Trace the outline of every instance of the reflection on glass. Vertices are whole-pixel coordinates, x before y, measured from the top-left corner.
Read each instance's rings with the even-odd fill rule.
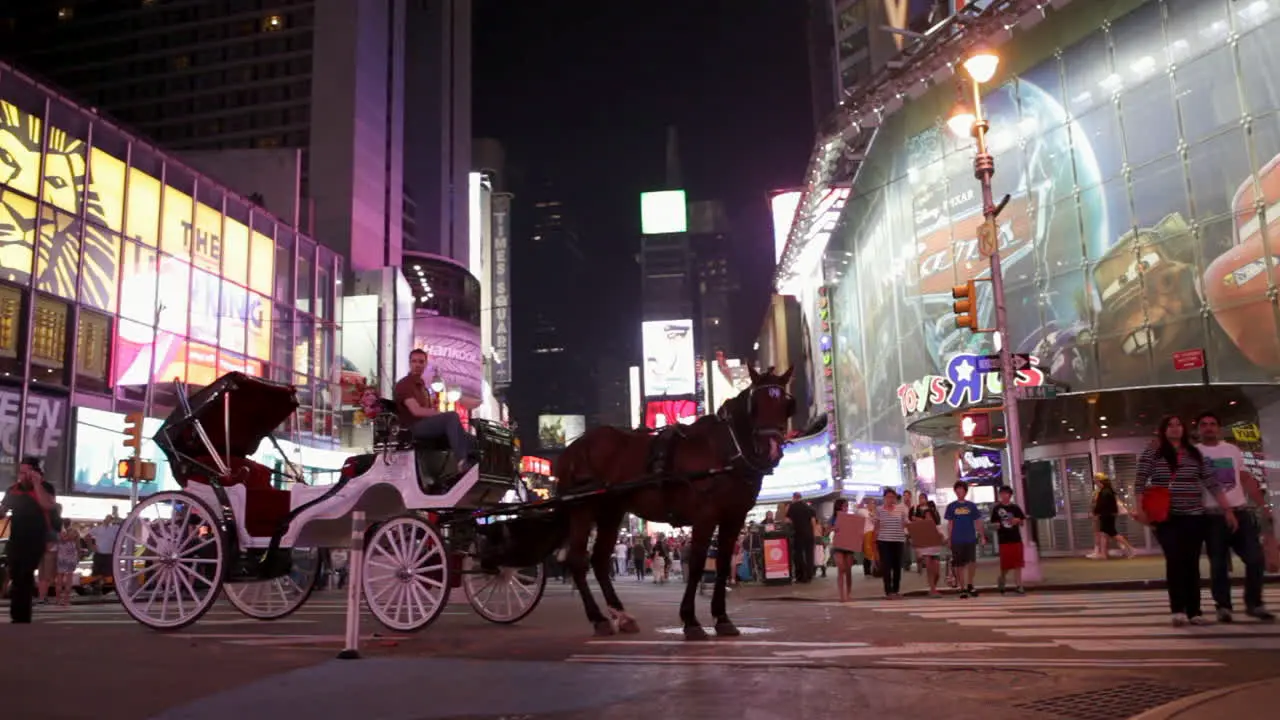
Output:
[[[185,262],[172,257],[162,256],[160,263],[158,304],[153,306],[151,312],[158,314],[160,329],[179,335],[187,335],[189,306],[195,295],[189,266]]]
[[[29,284],[34,260],[36,202],[13,191],[0,189],[0,279],[25,286]]]
[[[1208,139],[1187,149],[1187,159],[1196,215],[1202,219],[1231,212],[1231,205],[1234,194],[1245,184],[1253,184],[1253,171],[1244,129],[1233,129]]]
[[[171,255],[185,259],[190,257],[189,238],[192,230],[193,198],[188,194],[169,185],[164,187],[161,221],[161,249]]]
[[[228,216],[225,218],[222,248],[223,263],[222,272],[223,277],[240,285],[246,285],[249,266],[249,230],[244,224]]]
[[[190,274],[190,298],[189,335],[192,339],[216,345],[218,338],[222,281],[216,276],[192,267]]]
[[[1192,145],[1228,125],[1239,123],[1242,114],[1235,79],[1236,72],[1230,47],[1222,47],[1202,57],[1178,67],[1174,74],[1174,80],[1183,128],[1183,140]]]
[[[124,162],[99,148],[94,147],[90,153],[90,169],[89,201],[86,215],[90,221],[101,224],[116,232],[121,231],[123,219],[126,166]]]
[[[67,321],[68,305],[56,300],[41,296],[37,299],[34,314],[31,361],[33,366],[45,371],[59,371],[64,368],[67,346]],[[53,381],[61,373],[48,373],[33,370],[33,377],[45,381]]]
[[[81,223],[75,216],[55,210],[47,206],[43,208],[38,231],[36,288],[72,300],[76,299],[76,284],[78,272],[80,247]]]
[[[159,233],[161,185],[158,179],[136,168],[130,168],[129,173],[127,213],[126,218],[126,233],[128,237],[152,248],[157,246]]]
[[[107,316],[81,309],[77,323],[76,344],[76,359],[77,391],[106,392],[109,387],[108,378],[110,354],[110,320]]]
[[[120,237],[97,226],[89,224],[84,226],[84,235],[82,249],[84,255],[83,264],[83,273],[79,293],[80,301],[93,307],[110,312],[115,312],[119,278],[118,273],[120,262]]]

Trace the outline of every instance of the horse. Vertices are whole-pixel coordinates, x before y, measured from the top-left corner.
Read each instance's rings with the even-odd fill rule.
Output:
[[[794,368],[776,376],[771,367],[763,373],[750,370],[751,385],[724,403],[717,414],[703,417],[688,426],[673,426],[656,434],[647,429],[627,430],[607,426],[594,428],[571,443],[556,461],[557,494],[598,489],[592,500],[569,508],[567,563],[596,636],[640,632],[635,618],[626,612],[610,578],[611,560],[623,517],[628,511],[647,520],[692,528],[688,577],[679,612],[685,640],[709,640],[694,611],[695,596],[703,575],[712,534],[718,529],[720,551],[716,558],[716,577],[711,603],[716,636],[729,637],[741,635],[726,611],[726,584],[732,568],[733,548],[761,489],[764,475],[771,473],[781,459],[788,421],[795,411],[795,401],[786,390]],[[611,617],[603,615],[587,583],[587,545],[594,526],[597,535],[590,562]],[[635,489],[612,491],[608,490],[656,473],[660,476],[654,483],[641,483]]]

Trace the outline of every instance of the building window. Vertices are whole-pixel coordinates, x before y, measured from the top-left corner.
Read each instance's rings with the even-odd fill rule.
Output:
[[[0,358],[7,359],[18,359],[19,333],[22,301],[22,292],[16,288],[0,285]]]
[[[58,8],[57,13],[57,18],[61,21],[68,21],[74,18],[74,8],[67,6]]]
[[[179,70],[185,69],[190,66],[190,56],[186,55],[179,55],[171,57],[171,68]]]
[[[107,392],[109,388],[108,376],[110,345],[110,319],[106,316],[94,312],[82,310],[79,317],[76,339],[77,350],[76,369],[78,389],[91,392]]]
[[[65,367],[65,359],[67,347],[67,322],[68,306],[64,303],[47,297],[39,297],[36,301],[32,339],[31,356],[33,379],[47,382],[62,383],[61,372]]]
[[[263,19],[261,27],[263,32],[275,32],[284,29],[285,23],[283,16],[277,15],[272,15]]]

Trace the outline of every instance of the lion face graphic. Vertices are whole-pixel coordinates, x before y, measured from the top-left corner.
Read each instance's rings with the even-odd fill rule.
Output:
[[[68,299],[77,299],[76,286],[83,252],[83,283],[78,298],[102,309],[113,309],[116,292],[119,249],[117,241],[100,226],[107,223],[97,193],[87,185],[86,143],[57,128],[49,127],[42,179],[41,144],[45,136],[41,119],[8,103],[0,101],[0,182],[7,187],[0,189],[0,279],[27,286],[34,275],[36,289]],[[37,218],[35,196],[42,191],[45,205]],[[81,222],[82,215],[92,223]]]

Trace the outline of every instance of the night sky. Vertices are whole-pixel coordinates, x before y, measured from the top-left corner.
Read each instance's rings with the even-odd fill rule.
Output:
[[[742,250],[743,280],[752,304],[763,313],[774,259],[766,192],[800,184],[814,137],[806,42],[806,4],[800,0],[654,0],[644,2],[564,0],[549,2],[477,0],[474,23],[474,135],[499,138],[505,145],[515,193],[520,194],[521,178],[548,178],[562,193],[597,278],[626,273],[638,278],[639,192],[663,186],[666,126],[675,125],[679,133],[684,184],[691,200],[723,199]],[[599,306],[612,317],[636,318],[638,300],[608,281],[598,284]],[[762,315],[751,310],[739,333],[754,338]],[[616,343],[630,342],[637,330],[615,323]]]

